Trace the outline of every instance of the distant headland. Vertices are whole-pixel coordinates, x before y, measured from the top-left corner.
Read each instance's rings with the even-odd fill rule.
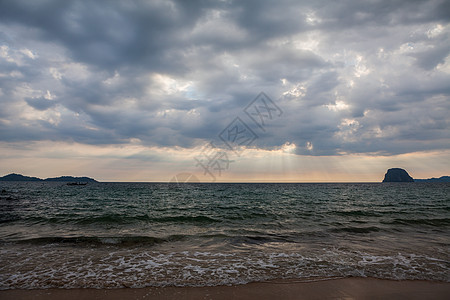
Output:
[[[434,178],[422,179],[414,179],[415,182],[450,182],[450,176],[442,176],[438,178]]]
[[[92,178],[88,177],[83,177],[63,176],[43,179],[36,177],[25,176],[20,174],[12,173],[1,177],[0,176],[0,181],[15,181],[40,182],[38,181],[47,182],[98,182],[98,181]]]
[[[388,169],[382,182],[450,182],[450,176],[443,176],[439,178],[419,179],[414,179],[410,176],[406,170],[399,168],[390,168],[392,169]]]

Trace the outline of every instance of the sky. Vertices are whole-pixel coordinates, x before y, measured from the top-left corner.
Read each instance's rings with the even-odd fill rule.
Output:
[[[450,1],[437,0],[423,1],[263,1],[154,1],[0,0],[0,176],[13,172],[45,178],[65,175],[90,176],[102,181],[164,181],[182,180],[259,182],[316,182],[381,181],[387,169],[393,167],[405,168],[413,178],[439,177],[450,173]]]

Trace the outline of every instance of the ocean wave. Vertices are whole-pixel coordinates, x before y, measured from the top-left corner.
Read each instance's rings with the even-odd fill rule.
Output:
[[[449,226],[450,224],[450,218],[437,218],[431,219],[433,218],[427,219],[420,218],[418,219],[403,219],[397,218],[390,222],[386,222],[386,224],[390,224],[409,225],[426,225],[438,227]]]
[[[345,227],[331,229],[332,232],[339,232],[358,233],[368,233],[381,231],[382,229],[376,226],[362,227],[347,226]]]
[[[0,289],[84,288],[119,288],[124,287],[139,288],[153,286],[208,286],[238,284],[275,279],[295,279],[311,281],[327,278],[346,277],[370,277],[399,280],[429,280],[449,282],[449,261],[441,258],[411,253],[400,253],[384,255],[334,248],[321,249],[314,251],[280,252],[262,252],[256,251],[234,252],[191,251],[171,252],[149,251],[142,248],[125,249],[113,247],[107,248],[90,248],[74,249],[46,245],[34,248],[17,246],[1,249]]]
[[[113,236],[95,237],[86,236],[66,237],[43,237],[20,240],[8,243],[42,245],[63,244],[67,245],[69,244],[88,247],[102,245],[112,245],[128,247],[133,245],[146,246],[170,242],[179,241],[186,239],[187,235],[172,235],[165,237],[137,236],[125,236],[117,237]],[[7,243],[4,240],[3,243]]]
[[[108,224],[132,224],[141,222],[148,223],[189,223],[200,224],[221,222],[221,220],[212,217],[201,215],[191,215],[193,216],[186,215],[153,217],[147,214],[137,215],[131,215],[113,214],[80,216],[75,214],[70,215],[65,215],[49,217],[45,216],[19,216],[9,217],[5,216],[4,218],[0,219],[0,223],[5,222],[3,223],[18,221],[24,222],[32,225],[41,224],[60,224],[85,225]]]
[[[357,210],[353,210],[351,211],[335,211],[334,214],[338,215],[343,216],[368,217],[378,217],[382,215],[380,212],[371,211]]]

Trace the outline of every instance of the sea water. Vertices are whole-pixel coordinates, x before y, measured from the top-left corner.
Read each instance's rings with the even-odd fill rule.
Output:
[[[295,184],[159,183],[93,183],[83,186],[68,186],[63,183],[41,182],[0,182],[0,208],[0,289],[85,288],[106,288],[162,286],[199,286],[230,285],[277,279],[292,279],[307,281],[346,277],[370,277],[399,280],[408,279],[450,282],[450,183]]]

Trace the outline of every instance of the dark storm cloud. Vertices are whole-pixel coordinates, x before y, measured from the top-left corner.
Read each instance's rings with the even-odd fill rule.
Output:
[[[276,1],[41,1],[1,1],[0,9],[0,101],[3,108],[0,112],[0,140],[5,141],[38,140],[71,141],[90,144],[121,144],[137,138],[145,145],[191,147],[217,138],[217,134],[237,116],[242,116],[244,107],[262,90],[270,95],[284,111],[283,117],[270,123],[266,132],[259,132],[255,147],[273,149],[287,142],[295,143],[299,154],[326,155],[355,152],[368,153],[378,152],[388,154],[449,148],[449,113],[450,78],[449,55],[450,51],[448,1]]]

